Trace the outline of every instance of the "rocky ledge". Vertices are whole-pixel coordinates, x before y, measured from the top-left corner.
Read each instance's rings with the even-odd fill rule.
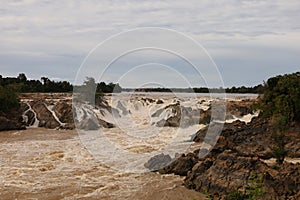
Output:
[[[23,122],[22,114],[19,109],[15,109],[5,113],[4,112],[0,112],[0,131],[9,130],[21,130],[26,128],[24,123]]]
[[[211,151],[205,158],[199,158],[199,150],[183,155],[167,166],[158,170],[161,174],[170,173],[186,176],[184,183],[186,187],[209,195],[214,199],[253,199],[300,199],[300,163],[290,161],[300,159],[300,129],[299,125],[295,124],[286,135],[285,141],[288,152],[289,162],[286,162],[282,165],[277,165],[273,158],[272,148],[273,141],[270,126],[268,120],[258,117],[253,119],[251,123],[246,124],[243,122],[237,121],[230,124],[225,124],[218,142]],[[193,140],[198,143],[203,142],[207,129],[199,130]]]

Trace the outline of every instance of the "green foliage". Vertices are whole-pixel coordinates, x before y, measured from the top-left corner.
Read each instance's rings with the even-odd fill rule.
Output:
[[[229,191],[228,195],[227,196],[227,200],[243,200],[245,199],[245,195],[240,191],[236,190],[232,190],[234,191]]]
[[[278,164],[283,164],[285,157],[288,153],[285,147],[285,133],[289,126],[293,122],[300,122],[300,72],[291,74],[280,76],[273,77],[269,79],[266,84],[266,88],[263,97],[261,98],[260,107],[262,111],[262,116],[272,119],[272,136],[274,141],[273,154]]]
[[[300,122],[300,72],[282,76],[278,76],[270,78],[267,82],[265,91],[261,103],[261,107],[263,116],[268,117],[275,117],[282,116],[286,119],[287,124],[293,121]]]
[[[255,200],[259,197],[260,197],[264,196],[263,187],[263,176],[259,176],[255,173],[253,173],[249,179],[250,181],[250,185],[246,187],[246,195],[248,200]]]
[[[280,115],[276,114],[278,115],[273,116],[272,120],[273,136],[272,136],[274,141],[273,154],[276,159],[276,161],[278,164],[282,164],[283,163],[285,158],[288,153],[288,152],[285,148],[285,132],[288,127],[288,120],[286,116]]]
[[[121,86],[117,83],[117,84],[112,83],[106,84],[105,82],[101,82],[97,84],[97,92],[102,93],[118,93],[122,92],[122,90]]]
[[[13,90],[17,92],[27,93],[34,92],[71,92],[73,89],[73,87],[69,82],[65,81],[53,81],[46,77],[41,77],[41,81],[37,80],[28,80],[25,74],[21,73],[15,78],[16,77],[11,77],[3,78],[1,75],[0,80],[0,85],[1,85],[5,87],[9,87]]]
[[[8,87],[4,87],[0,85],[0,111],[4,111],[2,112],[8,111],[12,109],[20,107],[19,106],[19,100],[17,94],[12,90]]]
[[[261,85],[259,85],[252,87],[244,87],[246,86],[237,87],[227,88],[225,89],[226,93],[252,93],[259,94],[263,93],[264,89],[263,85],[259,84]]]
[[[259,176],[255,173],[251,173],[253,174],[249,177],[249,185],[245,186],[244,191],[244,192],[236,190],[230,191],[228,192],[227,199],[230,200],[255,200],[259,198],[264,196],[263,187],[263,176]]]

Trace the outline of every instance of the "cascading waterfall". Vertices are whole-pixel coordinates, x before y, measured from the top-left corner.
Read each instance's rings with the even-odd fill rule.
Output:
[[[59,118],[58,118],[56,114],[53,110],[53,109],[55,105],[48,105],[45,103],[44,102],[45,107],[49,110],[48,111],[52,113],[52,115],[56,121],[61,125],[59,126],[64,126],[65,124],[66,123],[62,123]]]
[[[31,126],[30,124],[30,127],[38,127],[39,125],[39,120],[38,120],[36,112],[33,110],[30,104],[31,103],[26,102],[26,104],[28,107],[28,109],[24,112],[22,116],[26,123],[28,122],[28,117],[26,115],[30,110],[34,115],[34,122]]]

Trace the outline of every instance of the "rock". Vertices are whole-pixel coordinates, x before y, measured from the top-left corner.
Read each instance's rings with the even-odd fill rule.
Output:
[[[151,158],[148,162],[144,164],[144,166],[152,171],[155,171],[160,169],[164,167],[170,163],[172,159],[171,158],[169,155],[166,155],[162,153],[160,154],[155,156]]]
[[[0,131],[9,130],[21,130],[26,129],[24,122],[23,123],[22,113],[20,109],[14,109],[4,113],[5,112],[0,112]]]
[[[226,108],[228,113],[229,112],[232,116],[233,115],[237,117],[241,117],[248,114],[253,114],[254,111],[252,107],[253,104],[256,100],[255,101],[251,100],[244,100],[242,101],[229,101],[228,100]]]
[[[209,124],[211,120],[211,109],[207,109],[209,110],[204,110],[206,111],[202,110],[200,112],[200,117],[199,124]]]
[[[98,119],[99,123],[101,126],[101,127],[108,128],[114,128],[115,127],[114,124],[104,121],[106,120]]]
[[[20,130],[25,129],[25,126],[14,120],[11,120],[3,116],[0,116],[0,131],[9,130]]]
[[[159,170],[160,173],[173,173],[186,176],[184,184],[187,187],[203,193],[208,193],[216,199],[226,199],[230,193],[239,191],[243,198],[248,198],[255,192],[260,193],[264,199],[300,199],[300,163],[295,164],[286,162],[281,166],[274,166],[265,164],[261,159],[268,159],[273,156],[271,148],[272,142],[272,133],[269,126],[269,120],[258,117],[253,119],[251,123],[247,124],[237,121],[230,124],[225,124],[222,132],[217,143],[206,157],[199,159],[198,155],[201,150],[197,150],[187,156],[182,156],[165,167]],[[286,136],[288,137],[286,146],[289,152],[293,152],[293,156],[300,146],[299,139],[299,127],[297,126],[288,131]],[[198,131],[194,138],[195,142],[203,142],[208,128]]]
[[[88,130],[98,130],[100,127],[96,119],[89,118],[85,118],[87,119],[84,119],[77,124],[77,128],[79,129]]]
[[[263,159],[268,159],[272,157],[271,145],[270,141],[272,141],[271,134],[268,132],[269,128],[269,123],[265,120],[254,118],[250,124],[246,124],[240,121],[236,121],[232,123],[225,123],[222,131],[220,135],[222,139],[218,141],[218,142],[214,148],[218,148],[229,149],[237,152],[241,155],[245,156],[250,157],[256,156]],[[193,136],[193,141],[198,142],[203,142],[208,130],[208,127],[201,129]],[[211,124],[211,130],[218,129],[217,125]]]
[[[32,104],[32,109],[37,113],[37,117],[39,121],[39,127],[43,127],[51,129],[58,128],[60,125],[58,121],[57,122],[53,115],[46,107],[44,102],[42,101],[37,101]]]
[[[59,101],[54,107],[54,109],[53,109],[57,117],[59,118],[60,122],[65,123],[74,123],[73,116],[72,108],[71,104],[68,103],[64,101]]]
[[[181,109],[180,105],[176,104],[172,105],[169,105],[165,107],[163,111],[161,111],[161,113],[164,112],[168,113],[168,115],[167,117],[163,119],[158,122],[157,121],[157,126],[162,127],[162,126],[167,127],[178,127],[180,126],[181,116]],[[154,116],[157,116],[157,114],[154,114]],[[158,112],[160,112],[159,110]]]
[[[130,113],[124,106],[120,101],[119,100],[117,104],[117,108],[119,108],[122,112],[123,115],[128,115],[126,114]]]
[[[194,189],[198,191],[206,191],[215,196],[226,195],[228,191],[238,189],[244,187],[247,183],[250,175],[252,171],[259,167],[259,165],[266,167],[266,165],[257,158],[240,157],[235,153],[229,150],[222,152],[213,162],[211,159],[198,162],[188,174],[185,181],[185,186]]]
[[[156,104],[163,104],[165,102],[163,100],[159,99],[156,101]]]
[[[189,154],[185,155],[183,154],[182,156],[178,158],[173,161],[168,165],[159,170],[160,174],[173,173],[177,175],[184,176],[188,175],[187,174],[189,170],[190,171],[197,162],[198,161],[197,157],[193,154]]]
[[[35,120],[35,114],[30,110],[28,111],[23,115],[27,117],[26,118],[25,122],[26,126],[32,126],[34,124]]]

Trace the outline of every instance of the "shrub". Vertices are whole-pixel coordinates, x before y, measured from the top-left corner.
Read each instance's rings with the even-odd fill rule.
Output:
[[[262,116],[266,117],[271,119],[272,132],[274,141],[273,154],[278,164],[283,164],[284,159],[288,152],[285,148],[285,133],[289,127],[292,122],[300,122],[300,72],[295,73],[286,75],[273,77],[268,80],[265,86],[264,94],[261,99],[260,106],[262,112]]]
[[[280,76],[273,77],[268,80],[265,86],[264,96],[262,97],[261,106],[263,116],[268,117],[274,117],[283,116],[285,119],[287,124],[293,121],[300,122],[300,72],[291,74]]]
[[[5,112],[10,110],[14,108],[18,108],[19,106],[19,100],[17,94],[12,90],[6,87],[4,87],[0,85],[0,111],[1,111]]]

